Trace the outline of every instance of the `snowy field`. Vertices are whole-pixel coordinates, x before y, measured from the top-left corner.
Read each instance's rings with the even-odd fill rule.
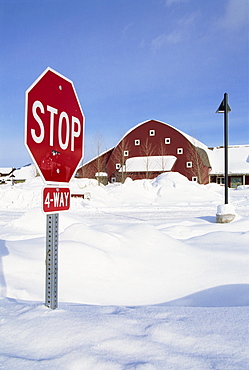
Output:
[[[219,224],[215,223],[217,206],[224,203],[224,188],[214,184],[200,185],[190,182],[178,173],[167,173],[152,180],[126,181],[124,185],[114,184],[98,187],[96,181],[81,179],[71,181],[71,192],[76,194],[89,192],[92,199],[71,198],[71,210],[59,214],[59,309],[52,310],[44,306],[45,292],[45,250],[46,216],[41,211],[41,193],[43,185],[40,178],[31,179],[20,185],[0,185],[0,322],[0,369],[55,369],[86,370],[139,369],[146,370],[159,369],[234,370],[249,370],[249,186],[229,190],[229,202],[235,207],[236,217],[230,224]]]

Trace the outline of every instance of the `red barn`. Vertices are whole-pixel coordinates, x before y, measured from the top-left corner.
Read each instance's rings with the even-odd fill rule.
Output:
[[[209,160],[208,154],[208,149],[204,144],[175,128],[165,123],[154,120],[150,120],[139,124],[127,132],[115,147],[103,153],[97,157],[83,165],[77,172],[77,177],[97,178],[104,183],[117,181],[122,183],[127,176],[135,180],[136,179],[146,178],[153,179],[161,173],[169,171],[178,172],[185,176],[190,180],[205,184],[209,182],[209,174],[211,166]]]

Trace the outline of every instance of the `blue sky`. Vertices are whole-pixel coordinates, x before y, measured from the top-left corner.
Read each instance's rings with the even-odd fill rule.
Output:
[[[249,144],[249,49],[248,45],[249,31],[248,0],[50,0],[0,0],[0,133],[1,137],[0,166],[22,166],[32,161],[24,146],[24,123],[25,91],[48,66],[62,74],[73,81],[85,116],[85,162],[97,154],[97,137],[101,138],[101,147],[103,151],[115,145],[128,129],[148,119],[156,119],[167,123],[195,137],[209,146],[223,145],[223,114],[214,114],[226,91],[229,95],[229,101],[232,111],[229,115],[229,144]]]

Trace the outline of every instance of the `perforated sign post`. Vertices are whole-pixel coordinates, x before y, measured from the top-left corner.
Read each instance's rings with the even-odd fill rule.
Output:
[[[45,297],[45,305],[50,308],[55,310],[58,306],[58,233],[59,213],[54,213],[56,214],[51,214],[47,215],[46,241],[46,281],[45,290],[46,288]]]
[[[58,302],[58,296],[57,292],[58,284],[58,232],[59,212],[70,208],[70,192],[69,188],[59,187],[68,183],[74,175],[83,157],[84,116],[75,90],[72,81],[63,76],[50,68],[47,68],[29,88],[26,92],[25,123],[25,145],[38,169],[43,180],[47,186],[43,191],[43,210],[47,215],[46,250],[46,294],[45,305],[52,309],[57,308]]]

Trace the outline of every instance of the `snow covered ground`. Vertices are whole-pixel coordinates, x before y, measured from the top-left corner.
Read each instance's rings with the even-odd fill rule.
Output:
[[[41,195],[42,183],[40,178],[29,179],[24,184],[0,186],[0,304],[1,316],[0,345],[0,369],[112,369],[191,369],[204,370],[213,369],[228,370],[249,369],[249,308],[249,186],[229,190],[229,202],[235,207],[236,217],[230,224],[219,224],[215,223],[217,206],[223,203],[224,188],[214,184],[200,185],[189,181],[178,173],[167,173],[152,180],[126,181],[124,185],[114,184],[98,187],[94,180],[74,179],[70,185],[72,194],[91,192],[91,199],[72,198],[70,211],[59,214],[59,307],[55,311],[44,306],[45,292],[45,246],[46,216],[41,211]]]

